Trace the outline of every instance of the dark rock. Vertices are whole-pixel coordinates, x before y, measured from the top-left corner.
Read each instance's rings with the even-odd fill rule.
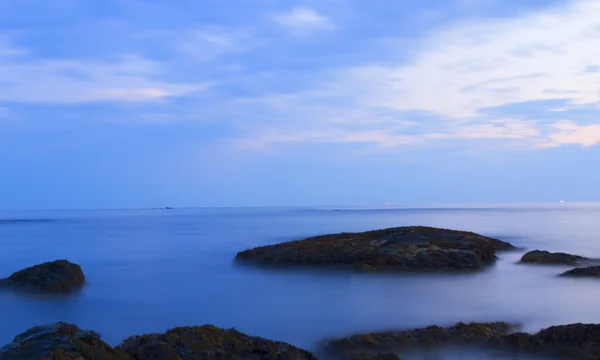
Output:
[[[72,263],[66,260],[57,260],[52,262],[48,262],[33,266],[17,272],[13,274],[8,278],[0,280],[0,285],[9,286],[16,288],[41,291],[45,292],[58,293],[70,292],[79,288],[85,283],[85,277],[80,266]]]
[[[571,277],[600,277],[600,266],[590,266],[588,267],[575,268],[573,269],[565,272],[560,275],[560,276]]]
[[[478,270],[494,262],[496,250],[506,250],[514,248],[511,244],[470,232],[450,230],[427,227],[400,227],[359,233],[344,233],[314,237],[307,239],[259,247],[238,253],[235,260],[263,265],[324,266],[342,267],[370,271],[461,271]]]
[[[103,342],[97,333],[80,329],[74,325],[60,322],[52,325],[39,326],[32,328],[14,338],[13,342],[0,349],[0,360],[35,360],[39,359],[58,360],[129,360],[128,355],[115,349]]]
[[[444,328],[437,326],[431,326],[423,328],[399,331],[390,331],[356,335],[330,341],[325,348],[325,352],[333,355],[350,356],[357,354],[379,354],[422,347],[428,347],[450,345],[483,344],[491,339],[499,337],[510,332],[513,326],[504,322],[495,322],[491,323],[459,323],[454,326]]]
[[[391,353],[387,353],[389,354],[379,354],[367,355],[363,354],[355,357],[349,357],[342,359],[345,360],[401,360],[401,359],[398,355]]]
[[[503,336],[496,339],[492,339],[489,343],[490,346],[500,346],[507,349],[524,353],[558,356],[573,360],[596,360],[600,359],[600,324],[580,324],[574,324],[550,327],[542,330],[536,334],[518,333]]]
[[[189,327],[178,327],[161,334],[151,334],[139,336],[132,336],[119,345],[117,349],[122,350],[136,360],[167,359],[187,360],[236,359],[259,360],[257,359],[316,360],[315,356],[309,352],[285,343],[272,341],[256,337],[251,337],[235,330],[225,330],[209,325]]]
[[[552,253],[547,251],[535,250],[527,253],[522,257],[520,261],[521,263],[536,264],[559,265],[576,265],[584,263],[594,261],[584,257],[560,252]]]

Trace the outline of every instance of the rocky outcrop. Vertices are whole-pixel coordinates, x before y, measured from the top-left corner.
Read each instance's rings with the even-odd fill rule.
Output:
[[[34,327],[19,335],[9,344],[0,349],[0,360],[31,360],[38,359],[61,360],[130,360],[128,355],[115,349],[103,342],[97,333],[80,329],[74,325],[60,322],[55,324]]]
[[[249,336],[233,329],[225,330],[209,325],[189,327],[178,327],[161,334],[152,334],[130,337],[116,348],[126,353],[133,359],[138,360],[168,359],[187,360],[229,359],[250,360],[268,359],[307,360],[317,359],[314,355],[307,351],[300,349],[288,344]]]
[[[536,334],[520,333],[516,333],[500,337],[489,342],[490,347],[499,346],[505,349],[522,353],[553,356],[571,360],[596,360],[600,359],[600,325],[596,324],[582,324],[574,324],[550,327],[542,330]]]
[[[48,262],[33,266],[17,272],[5,279],[0,280],[0,285],[21,289],[55,293],[61,293],[70,292],[79,289],[85,282],[85,277],[80,266],[65,260],[57,260],[52,262]]]
[[[249,336],[235,330],[224,330],[210,325],[190,327],[178,327],[161,334],[151,334],[131,337],[115,348],[103,342],[99,334],[81,329],[71,324],[60,322],[55,324],[34,327],[19,335],[9,344],[0,349],[0,360],[36,360],[40,359],[57,360],[210,360],[214,359],[227,360],[257,360],[261,359],[284,360],[316,360],[315,356],[311,353],[288,344]],[[385,360],[393,358],[380,358]]]
[[[494,262],[496,250],[508,250],[514,248],[511,244],[470,232],[450,230],[427,227],[400,227],[357,233],[347,233],[319,236],[301,240],[260,247],[240,252],[236,257],[237,261],[263,265],[327,266],[351,268],[370,271],[467,271],[478,270]]]
[[[521,258],[520,262],[523,263],[534,264],[557,265],[576,265],[580,264],[593,262],[593,260],[581,256],[575,255],[559,252],[554,253],[546,251],[539,250],[535,250],[527,253]]]
[[[591,266],[587,267],[575,268],[573,269],[565,272],[560,275],[560,276],[569,277],[593,277],[600,278],[600,266]]]
[[[513,355],[521,354],[547,357],[555,359],[584,360],[600,360],[600,324],[574,324],[549,327],[534,334],[520,332],[510,333],[515,328],[508,323],[500,322],[494,323],[474,323],[468,324],[460,323],[452,327],[442,328],[437,326],[401,331],[391,331],[356,335],[328,342],[324,352],[335,359],[347,358],[358,359],[370,359],[380,355],[384,360],[393,352],[399,352],[452,345],[465,347],[474,346],[490,350],[499,351]]]
[[[379,332],[355,335],[329,341],[325,348],[325,352],[334,356],[351,356],[355,354],[383,354],[416,348],[450,345],[461,345],[478,343],[482,344],[490,340],[509,333],[514,326],[504,322],[494,322],[492,323],[459,323],[454,326],[445,328],[437,326],[408,330]]]

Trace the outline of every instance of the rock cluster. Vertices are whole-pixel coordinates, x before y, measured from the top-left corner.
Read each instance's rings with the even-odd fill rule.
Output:
[[[100,335],[92,331],[82,330],[74,325],[60,322],[55,324],[35,327],[15,337],[14,341],[0,349],[0,360],[36,360],[40,359],[59,360],[214,360],[257,360],[261,359],[280,360],[316,360],[315,356],[311,353],[288,344],[249,336],[235,330],[223,330],[210,325],[190,327],[178,327],[161,334],[153,334],[130,337],[117,347],[112,347],[101,340]]]

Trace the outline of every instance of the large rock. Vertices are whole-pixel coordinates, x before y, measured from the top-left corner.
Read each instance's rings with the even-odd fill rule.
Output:
[[[5,279],[0,280],[0,285],[9,286],[21,289],[58,293],[70,292],[79,288],[85,283],[85,277],[80,266],[72,263],[66,260],[57,260],[52,262],[48,262],[33,266],[17,272]]]
[[[587,267],[575,268],[573,269],[565,272],[560,275],[560,276],[571,277],[591,277],[600,278],[600,266],[591,266]]]
[[[508,250],[514,248],[511,244],[470,232],[450,230],[427,227],[399,227],[358,233],[347,233],[319,236],[301,240],[259,247],[238,253],[235,260],[263,265],[297,265],[342,267],[373,271],[454,271],[477,270],[496,261],[495,250]]]
[[[80,329],[74,325],[60,322],[55,324],[34,327],[19,335],[9,344],[0,349],[0,360],[36,360],[40,359],[57,360],[130,360],[129,356],[122,352],[115,349],[103,342],[97,333]]]
[[[161,334],[152,334],[130,337],[116,348],[128,354],[135,360],[169,359],[178,360],[215,359],[248,360],[271,359],[276,360],[280,359],[293,360],[316,360],[315,356],[309,352],[285,343],[277,342],[255,337],[251,337],[233,329],[225,330],[209,325],[189,327],[178,327]]]
[[[355,335],[329,341],[325,348],[325,352],[334,356],[351,356],[355,354],[383,354],[423,347],[429,347],[450,345],[483,344],[490,340],[509,333],[514,326],[504,322],[494,322],[492,323],[459,323],[454,326],[445,328],[437,326],[407,330],[379,332]]]
[[[521,258],[520,262],[523,263],[534,264],[557,265],[575,265],[593,262],[593,260],[581,256],[575,255],[559,252],[554,253],[546,251],[539,250],[535,250],[527,253]]]

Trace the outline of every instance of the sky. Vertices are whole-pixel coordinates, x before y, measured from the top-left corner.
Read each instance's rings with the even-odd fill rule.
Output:
[[[600,0],[406,0],[402,1],[326,0],[23,0],[0,2],[0,208],[135,208],[142,207],[380,205],[518,202],[600,201]]]

